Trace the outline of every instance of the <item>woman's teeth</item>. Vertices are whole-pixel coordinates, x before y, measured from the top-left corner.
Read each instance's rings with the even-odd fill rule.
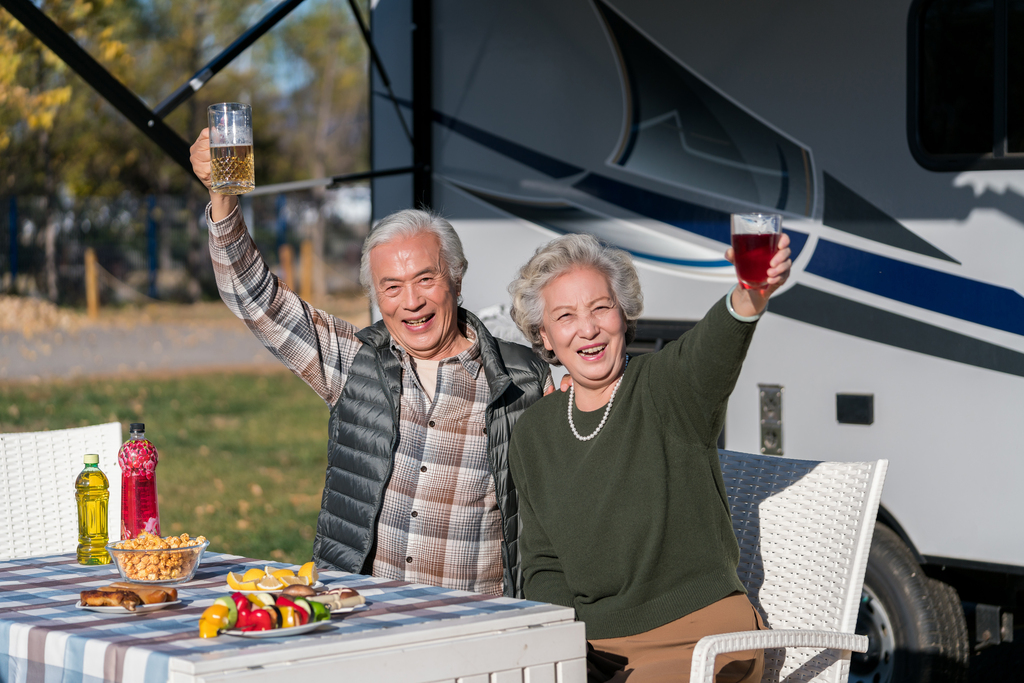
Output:
[[[594,356],[599,354],[606,348],[606,344],[601,346],[588,348],[589,349],[581,349],[578,353],[585,356]]]

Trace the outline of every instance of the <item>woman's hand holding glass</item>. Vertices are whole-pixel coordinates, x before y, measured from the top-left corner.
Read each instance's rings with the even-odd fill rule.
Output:
[[[771,259],[767,273],[767,284],[764,289],[747,289],[743,287],[736,287],[732,294],[732,305],[737,314],[744,316],[755,316],[763,312],[771,295],[783,285],[790,275],[792,265],[789,236],[781,232],[778,245],[778,249]],[[735,263],[735,252],[731,246],[725,253],[725,258],[731,263]]]

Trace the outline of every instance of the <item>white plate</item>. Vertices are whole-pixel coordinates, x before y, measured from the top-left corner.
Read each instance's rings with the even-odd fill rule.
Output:
[[[243,594],[258,593],[281,594],[284,589],[279,589],[275,590],[260,590],[246,591],[248,590],[236,591],[243,593]],[[319,591],[325,587],[324,583],[318,581],[310,587],[314,590]],[[229,590],[235,591],[228,586]]]
[[[364,604],[349,607],[345,607],[330,611],[331,615],[338,614],[343,614],[368,609],[368,605],[364,603]]]
[[[319,622],[310,622],[304,625],[286,628],[281,628],[262,631],[243,631],[235,629],[222,631],[223,634],[240,637],[253,638],[271,638],[300,635],[317,629],[321,627],[330,625],[330,621],[323,621]]]
[[[97,606],[83,605],[80,600],[75,606],[78,609],[87,610],[102,613],[112,614],[133,615],[160,610],[170,606],[180,604],[182,600],[174,600],[174,601],[158,603],[137,605],[135,610],[131,611],[121,606]]]

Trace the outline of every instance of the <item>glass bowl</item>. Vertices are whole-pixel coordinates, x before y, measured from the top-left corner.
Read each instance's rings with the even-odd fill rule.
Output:
[[[135,583],[157,585],[170,585],[184,583],[192,580],[204,553],[209,544],[209,539],[200,544],[178,548],[160,549],[122,549],[115,546],[122,541],[109,543],[105,546],[118,570],[123,580]]]

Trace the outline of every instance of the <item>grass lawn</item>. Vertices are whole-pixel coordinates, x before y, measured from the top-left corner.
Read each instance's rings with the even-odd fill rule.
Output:
[[[310,559],[326,469],[327,406],[306,384],[286,371],[267,374],[194,374],[162,379],[148,378],[128,381],[119,379],[0,385],[0,432],[53,430],[120,420],[125,440],[130,422],[145,422],[147,435],[160,453],[157,475],[162,534],[206,535],[211,541],[210,550],[301,564]],[[105,473],[110,477],[121,476],[119,471]]]

